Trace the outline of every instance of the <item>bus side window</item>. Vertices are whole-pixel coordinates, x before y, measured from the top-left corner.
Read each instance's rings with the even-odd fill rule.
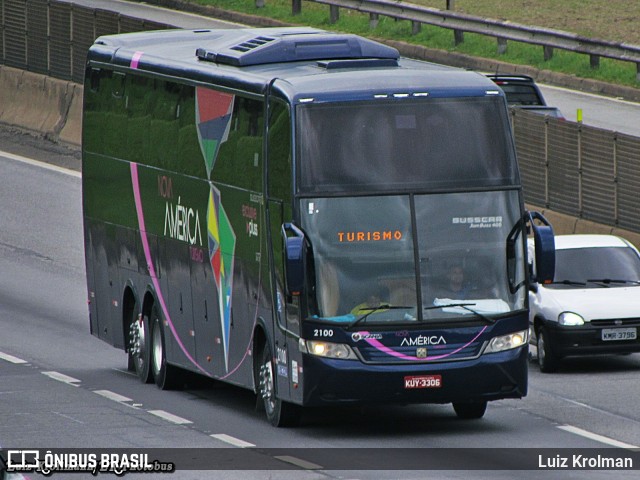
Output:
[[[196,118],[195,107],[195,87],[191,86],[183,85],[180,92],[176,113],[178,128],[178,145],[179,167],[182,172],[186,174],[203,178],[207,178],[206,165],[202,158],[202,154],[200,149],[197,129],[194,119]]]
[[[108,94],[106,90],[112,75],[112,71],[92,68],[88,74],[85,84],[85,92],[83,114],[83,124],[87,127],[83,129],[83,144],[86,151],[93,152],[102,151],[104,139],[101,131],[107,116],[107,94],[110,99],[110,86]]]
[[[99,88],[100,83],[101,69],[91,68],[89,74],[88,74],[90,90],[93,93],[97,93]]]
[[[100,84],[100,103],[104,102],[104,107],[100,106],[101,115],[99,127],[103,138],[100,141],[102,145],[102,152],[106,155],[118,158],[126,158],[127,119],[125,92],[125,84],[126,78],[124,74],[117,72],[110,72],[102,77]]]
[[[291,144],[290,136],[291,128],[289,110],[285,104],[273,100],[269,109],[267,165],[267,190],[270,226],[270,231],[274,261],[276,282],[277,280],[279,292],[285,292],[284,281],[285,277],[284,256],[284,239],[282,235],[283,223],[292,221],[291,191],[292,187]]]
[[[148,162],[161,168],[180,171],[177,167],[177,145],[178,129],[176,115],[180,86],[174,82],[156,81],[156,97],[152,112],[152,117],[150,127],[152,141],[150,145]]]
[[[126,136],[127,152],[127,156],[129,160],[137,162],[146,163],[147,152],[149,147],[151,114],[150,102],[154,95],[152,88],[153,82],[149,79],[145,77],[130,75],[126,86],[128,94],[127,109],[128,114]]]
[[[264,117],[263,112],[263,103],[259,101],[236,96],[234,103],[230,130],[227,139],[221,144],[218,157],[213,170],[213,177],[217,180],[254,191],[262,191],[262,150],[263,140],[262,133]],[[237,175],[238,171],[243,171],[242,177]]]
[[[124,97],[125,91],[125,81],[126,77],[125,74],[118,72],[114,72],[113,74],[112,93],[112,97],[116,99],[120,99]]]
[[[269,144],[268,177],[268,193],[270,198],[276,198],[283,201],[286,206],[291,203],[292,178],[291,153],[291,132],[289,111],[284,104],[273,102],[270,110],[268,146]]]

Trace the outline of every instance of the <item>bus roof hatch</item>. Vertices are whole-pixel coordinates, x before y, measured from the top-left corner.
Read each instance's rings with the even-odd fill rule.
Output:
[[[245,66],[287,62],[341,59],[399,59],[399,53],[396,49],[356,35],[333,33],[320,30],[310,29],[304,31],[278,30],[264,34],[264,30],[253,30],[257,35],[247,35],[253,31],[249,29],[238,31],[244,33],[243,38],[235,38],[233,43],[222,41],[196,49],[197,59],[235,66]]]

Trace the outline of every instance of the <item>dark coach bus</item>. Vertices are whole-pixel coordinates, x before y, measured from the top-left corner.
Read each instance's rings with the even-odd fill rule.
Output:
[[[304,406],[376,403],[451,403],[461,418],[480,418],[491,400],[522,397],[527,393],[528,277],[525,242],[530,227],[539,241],[537,271],[541,282],[554,270],[552,229],[525,211],[504,93],[482,74],[401,58],[393,48],[357,36],[295,27],[287,28],[148,32],[100,37],[89,50],[84,91],[83,140],[83,208],[91,334],[127,352],[130,366],[144,383],[154,381],[162,390],[180,386],[187,370],[253,390],[272,425],[294,425]]]

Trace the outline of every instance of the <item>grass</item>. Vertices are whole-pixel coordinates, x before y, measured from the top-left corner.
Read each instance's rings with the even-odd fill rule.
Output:
[[[497,54],[497,44],[494,38],[465,33],[463,43],[454,46],[452,30],[423,25],[419,34],[412,35],[410,21],[397,21],[388,17],[380,17],[378,25],[373,31],[370,27],[368,15],[351,10],[341,9],[339,21],[333,25],[329,21],[329,6],[303,0],[301,14],[292,16],[292,0],[264,0],[264,7],[257,9],[255,0],[188,0],[233,11],[274,18],[288,23],[313,26],[330,30],[336,30],[385,39],[399,40],[438,49],[535,67],[618,84],[640,87],[640,83],[636,79],[636,67],[633,63],[601,58],[598,70],[590,68],[589,56],[555,49],[552,59],[544,61],[542,47],[509,41],[506,54]],[[616,0],[454,0],[454,11],[479,16],[568,31],[588,37],[621,42],[640,44],[640,30],[636,21],[640,16],[640,2]],[[412,0],[412,3],[442,9],[446,8],[446,0]]]
[[[454,11],[467,13],[472,15],[510,21],[527,25],[534,25],[572,32],[588,37],[636,44],[640,44],[640,31],[637,24],[640,13],[640,2],[625,0],[454,0]],[[412,0],[412,3],[441,9],[446,7],[446,0]]]

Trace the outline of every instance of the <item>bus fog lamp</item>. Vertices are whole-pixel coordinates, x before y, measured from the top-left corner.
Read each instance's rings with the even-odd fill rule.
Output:
[[[308,353],[310,354],[327,358],[344,359],[356,359],[355,353],[353,351],[348,345],[322,341],[308,340],[306,343]]]
[[[484,353],[494,353],[508,350],[520,347],[526,344],[528,340],[528,330],[522,331],[506,335],[499,336],[491,339]]]

